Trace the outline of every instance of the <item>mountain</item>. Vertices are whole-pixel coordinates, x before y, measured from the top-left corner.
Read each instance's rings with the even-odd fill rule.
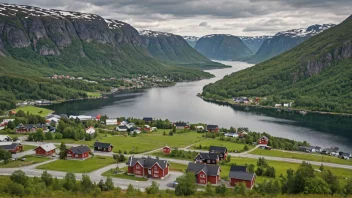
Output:
[[[212,77],[209,73],[194,69],[166,64],[154,58],[149,52],[137,30],[127,23],[112,19],[106,19],[94,14],[90,14],[49,9],[44,9],[30,6],[6,4],[0,3],[0,109],[5,109],[9,107],[13,107],[16,100],[37,99],[70,99],[86,97],[86,93],[98,90],[105,91],[116,85],[101,81],[97,84],[73,81],[63,81],[59,83],[45,78],[56,74],[61,75],[80,76],[90,80],[97,81],[103,77],[129,77],[141,74],[161,76],[166,76],[170,79],[177,81],[188,80],[195,80]]]
[[[155,31],[145,30],[140,32],[141,37],[149,52],[153,57],[163,62],[175,65],[182,66],[192,67],[196,68],[205,69],[222,68],[227,66],[217,63],[213,62],[201,54],[196,50],[190,46],[188,44],[185,39],[181,36],[169,33]]]
[[[272,38],[272,36],[252,36],[254,37],[246,36],[239,36],[239,37],[246,46],[254,53],[256,53],[261,46],[263,44],[264,40]]]
[[[267,100],[262,100],[261,105],[270,105],[283,102],[294,101],[294,107],[320,111],[327,111],[352,113],[352,44],[352,18],[350,17],[340,24],[312,37],[290,50],[269,60],[256,65],[250,68],[234,73],[215,83],[207,85],[203,89],[203,96],[207,98],[224,99],[240,96],[255,97],[267,97]]]
[[[195,46],[196,49],[202,54],[210,59],[229,60],[234,60],[251,55],[252,51],[242,42],[240,38],[237,37],[232,35],[218,34],[211,34],[213,35],[209,35],[201,37],[197,42]]]
[[[194,48],[198,39],[199,39],[199,37],[193,36],[183,36],[183,37],[187,42],[190,46]]]
[[[317,24],[310,26],[307,28],[294,29],[281,32],[279,32],[271,38],[266,39],[258,50],[253,56],[246,59],[247,62],[252,63],[257,63],[262,62],[280,54],[291,49],[306,40],[313,36],[318,34],[334,26],[334,24],[327,24],[319,25]]]

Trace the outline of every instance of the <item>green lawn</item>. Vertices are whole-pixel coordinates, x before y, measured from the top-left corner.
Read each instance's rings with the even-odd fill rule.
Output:
[[[229,141],[225,141],[217,139],[207,139],[197,144],[193,145],[193,149],[199,149],[200,144],[202,146],[202,150],[208,150],[209,148],[209,146],[222,146],[226,147],[229,151],[229,152],[233,152],[235,151],[239,152],[243,151],[245,144],[236,143]],[[250,149],[254,148],[254,146],[252,145],[248,145],[246,146]]]
[[[170,165],[169,170],[172,171],[185,172],[186,168],[187,170],[187,165],[183,164],[176,163],[170,162]]]
[[[21,106],[23,107],[19,107],[13,110],[17,112],[20,110],[24,111],[25,113],[29,112],[29,114],[38,115],[42,116],[43,117],[47,116],[48,114],[54,112],[51,110],[35,106]]]
[[[127,172],[127,167],[125,167],[120,169],[121,171],[125,171],[125,173],[119,174],[114,174],[115,169],[112,169],[103,173],[102,175],[107,177],[108,176],[118,178],[130,180],[141,181],[146,181],[149,179],[140,177],[136,177],[133,175],[128,175]]]
[[[227,177],[230,169],[230,164],[245,165],[254,164],[255,166],[255,171],[257,167],[256,165],[257,161],[257,159],[244,158],[240,158],[232,157],[230,163],[221,166],[221,177]],[[277,161],[270,161],[268,160],[269,165],[274,167],[276,171],[276,178],[278,178],[281,174],[285,176],[287,175],[286,173],[287,169],[291,169],[290,168],[296,171],[300,164],[298,163],[293,163]],[[341,183],[345,184],[346,180],[346,176],[348,178],[352,177],[352,170],[346,169],[329,167],[325,166],[325,170],[331,170],[338,178],[341,182]],[[260,176],[258,176],[256,180],[258,182],[262,182],[266,179],[271,179],[266,177]],[[312,165],[314,169],[319,169],[319,166]],[[316,174],[321,174],[318,172],[316,172]]]
[[[115,163],[115,161],[110,157],[95,156],[93,157],[88,158],[90,159],[82,160],[59,160],[46,164],[36,167],[39,169],[49,170],[62,171],[76,173],[87,173],[109,165]]]
[[[102,96],[101,93],[95,92],[86,92],[89,98],[90,97],[97,98]]]
[[[344,160],[337,157],[330,156],[326,155],[315,154],[307,153],[293,153],[287,152],[280,150],[267,150],[259,149],[259,148],[249,153],[253,154],[265,156],[269,156],[287,158],[298,159],[310,161],[316,161],[330,163],[342,164],[347,165],[352,165],[352,161],[348,160]]]
[[[33,149],[37,148],[37,146],[29,145],[23,145],[23,149],[24,151],[33,150]]]
[[[38,156],[30,155],[26,156],[23,157],[26,158],[26,160],[24,161],[19,160],[11,161],[7,164],[0,163],[0,168],[16,168],[26,166],[43,162],[48,161],[50,158]],[[20,158],[21,160],[22,158],[22,157]]]

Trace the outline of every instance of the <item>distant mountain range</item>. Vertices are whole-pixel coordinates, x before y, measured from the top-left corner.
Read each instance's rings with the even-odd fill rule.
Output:
[[[281,32],[279,32],[271,38],[267,38],[262,44],[258,50],[253,56],[242,59],[248,62],[253,63],[257,63],[262,62],[278,55],[289,50],[298,45],[309,38],[322,32],[334,26],[334,24],[327,24],[319,25],[318,24],[310,26],[307,28],[294,29]]]
[[[265,49],[276,54],[285,50],[289,50],[271,59],[241,71],[234,73],[215,83],[207,85],[203,89],[203,96],[208,98],[219,99],[225,99],[244,96],[249,97],[262,97],[261,104],[267,106],[292,101],[295,108],[314,110],[319,111],[352,113],[352,78],[352,16],[351,16],[340,24],[335,26],[331,24],[323,25],[315,25],[305,29],[297,29],[278,33],[271,39],[267,39],[256,54],[263,54]],[[275,54],[270,53],[271,56]]]
[[[225,34],[213,34],[211,35],[207,35],[200,38],[197,42],[195,46],[195,50],[196,49],[202,54],[210,59],[227,60],[234,60],[251,55],[253,52],[243,43],[239,37],[231,35]]]
[[[207,58],[201,54],[196,50],[190,46],[182,36],[177,35],[169,33],[147,30],[145,30],[140,32],[141,37],[149,52],[152,56],[163,62],[180,66],[184,66],[197,68],[204,69],[209,69],[226,67],[226,66],[212,61]]]
[[[272,36],[240,36],[239,37],[246,46],[254,53],[256,53],[261,46],[263,44],[264,40],[272,38]]]
[[[183,36],[183,37],[187,42],[190,46],[194,48],[196,44],[197,40],[198,42],[199,37],[193,36]]]

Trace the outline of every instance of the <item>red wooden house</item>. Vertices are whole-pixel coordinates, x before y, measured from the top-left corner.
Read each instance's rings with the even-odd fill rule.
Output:
[[[162,150],[164,154],[170,154],[171,152],[171,148],[167,146],[165,146],[165,148],[164,146]]]
[[[94,150],[97,151],[111,152],[113,148],[113,145],[110,143],[95,142],[94,146]]]
[[[209,132],[215,132],[215,133],[219,132],[219,128],[218,125],[207,125],[206,127],[206,131]]]
[[[219,158],[219,154],[217,153],[200,153],[196,156],[195,161],[197,163],[214,164],[215,164],[219,163],[220,159]]]
[[[190,162],[188,165],[187,170],[187,172],[192,172],[195,174],[196,178],[196,182],[199,184],[204,184],[204,185],[208,183],[214,184],[218,184],[218,183],[220,180],[220,173],[221,171],[220,166],[214,165],[210,165],[199,163],[194,163]]]
[[[12,142],[10,142],[7,144],[0,145],[0,149],[1,148],[10,152],[10,153],[14,153],[21,152],[23,151],[23,147],[20,143],[14,142],[10,143]]]
[[[262,136],[258,141],[258,144],[267,145],[269,141],[269,140],[266,136]]]
[[[85,159],[89,157],[89,154],[91,151],[89,147],[83,145],[79,146],[73,147],[68,150],[67,151],[67,158],[74,158],[81,159]]]
[[[189,129],[190,128],[189,124],[188,124],[184,122],[177,122],[172,124],[174,125],[172,126],[175,126],[177,130],[178,129],[183,129],[181,130],[185,129]]]
[[[246,184],[247,188],[251,188],[250,189],[254,186],[255,182],[255,174],[253,173],[238,171],[231,171],[229,172],[230,184],[231,186],[235,186],[238,183],[244,182]]]
[[[47,156],[54,154],[56,149],[55,145],[51,143],[49,143],[47,144],[41,145],[34,149],[36,153],[36,155],[40,155]]]
[[[219,156],[219,160],[225,160],[227,158],[228,152],[227,148],[225,147],[214,146],[210,146],[209,149],[209,153],[217,153]]]
[[[131,156],[128,161],[127,163],[128,167],[128,173],[129,175],[133,175],[141,177],[149,177],[157,179],[162,179],[169,174],[169,167],[170,165],[168,161],[166,160],[154,159],[149,157],[147,158],[136,158],[132,156]]]

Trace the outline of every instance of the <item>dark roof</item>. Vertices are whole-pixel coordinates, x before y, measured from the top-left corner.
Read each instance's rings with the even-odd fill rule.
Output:
[[[246,166],[242,166],[232,165],[230,169],[230,171],[245,172],[247,172],[247,167]]]
[[[151,168],[155,163],[158,163],[161,168],[164,169],[165,169],[167,164],[169,164],[170,163],[166,160],[156,159],[148,157],[149,158],[136,158],[132,156],[131,156],[128,161],[127,164],[129,166],[134,166],[138,161],[143,167],[147,168]]]
[[[5,150],[13,150],[18,146],[22,144],[18,143],[11,143],[13,144],[0,145],[0,149],[1,148]]]
[[[210,146],[209,148],[209,152],[222,152],[226,153],[227,152],[227,148],[225,147],[214,146]]]
[[[94,145],[94,147],[107,148],[109,148],[110,146],[114,147],[110,144],[112,143],[95,142]]]
[[[183,122],[177,122],[173,124],[180,127],[181,127],[184,126],[182,127],[188,126],[188,124]]]
[[[127,129],[129,128],[125,125],[121,125],[117,127],[120,129]]]
[[[350,157],[352,155],[349,153],[344,153],[340,155],[343,157],[344,156]]]
[[[196,157],[200,156],[199,157],[204,160],[209,160],[207,159],[211,160],[215,160],[219,158],[218,154],[216,153],[198,153],[200,154]]]
[[[220,167],[216,165],[210,165],[199,163],[195,163],[191,162],[188,164],[187,171],[188,172],[195,172],[193,173],[197,174],[201,171],[204,171],[207,175],[214,176],[218,175],[218,173],[220,169]]]
[[[243,172],[237,171],[230,171],[229,174],[229,178],[233,178],[247,181],[251,181],[255,175],[254,173]]]
[[[89,147],[82,145],[80,146],[72,147],[70,150],[75,154],[83,154],[87,152],[90,152],[91,151]]]
[[[214,129],[218,128],[218,125],[207,125],[207,129]]]
[[[151,117],[143,117],[143,120],[147,122],[149,122],[153,121],[153,118]]]

